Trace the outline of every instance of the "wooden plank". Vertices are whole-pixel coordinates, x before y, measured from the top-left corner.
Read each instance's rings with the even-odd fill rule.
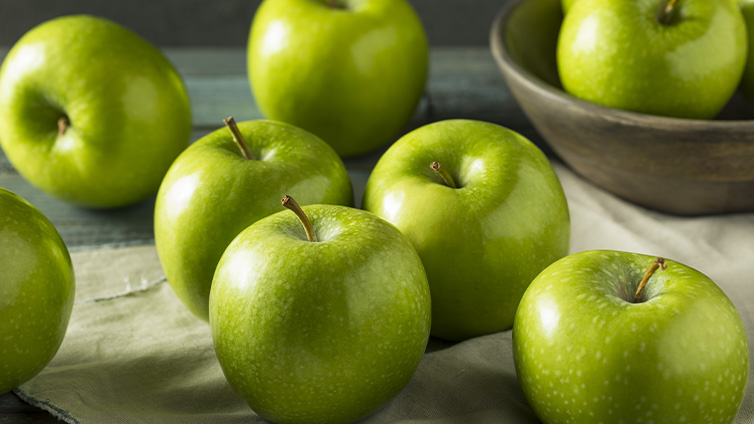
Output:
[[[237,122],[264,118],[255,102],[245,75],[231,75],[219,77],[187,77],[185,81],[192,104],[192,121],[195,128],[213,130],[222,126],[222,119],[229,116],[234,116]]]
[[[154,239],[153,224],[153,215],[155,200],[154,195],[141,202],[124,208],[112,210],[95,210],[80,208],[50,196],[30,185],[27,181],[17,174],[0,174],[0,186],[20,195],[39,209],[56,227],[69,249],[74,251],[107,245],[115,245],[119,246],[152,243]],[[349,170],[349,175],[355,190],[355,204],[359,207],[369,173],[357,170]]]
[[[525,133],[532,133],[531,124],[518,107],[507,88],[487,47],[469,48],[442,48],[433,50],[431,56],[430,73],[425,96],[411,122],[410,128],[443,119],[460,118],[479,119],[501,124]],[[194,106],[194,125],[199,128],[216,128],[220,119],[230,114],[236,116],[237,120],[256,119],[263,117],[255,103],[246,77],[245,54],[244,49],[199,50],[169,49],[166,53],[183,75]]]
[[[38,0],[2,0],[0,4],[0,16],[6,17],[0,27],[0,44],[9,44],[14,42],[27,30],[45,20],[62,15],[85,13],[112,19],[133,30],[156,45],[208,46],[228,45],[240,48],[246,44],[252,18],[261,0],[226,0],[214,2],[203,0],[158,1],[150,0],[133,0],[125,2],[93,0],[72,0],[60,1]],[[476,0],[472,2],[452,0],[409,0],[423,22],[426,34],[433,46],[446,45],[483,45],[487,43],[489,29],[493,17],[508,0]]]
[[[10,423],[19,424],[17,423],[28,424],[56,423],[60,422],[47,412],[25,403],[10,392],[4,394],[0,394],[0,424]]]
[[[140,203],[124,208],[108,211],[91,210],[77,207],[47,195],[29,184],[26,180],[16,174],[0,174],[0,186],[18,194],[37,207],[56,227],[70,250],[76,250],[83,247],[110,244],[130,244],[149,243],[154,239],[152,225],[152,219],[154,204],[154,196]]]
[[[241,76],[245,77],[247,68],[246,59],[246,50],[243,48],[230,48],[214,47],[212,48],[172,48],[162,49],[165,55],[185,79],[189,79],[203,76],[208,77]]]

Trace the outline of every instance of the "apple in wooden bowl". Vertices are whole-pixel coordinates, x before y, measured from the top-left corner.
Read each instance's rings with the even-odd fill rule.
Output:
[[[494,21],[491,33],[491,49],[509,88],[537,130],[563,161],[579,174],[599,186],[623,198],[655,210],[681,215],[692,215],[754,211],[754,106],[746,101],[740,93],[736,93],[717,117],[711,120],[678,118],[648,114],[608,107],[572,96],[563,89],[557,68],[556,51],[563,15],[560,0],[511,0]]]

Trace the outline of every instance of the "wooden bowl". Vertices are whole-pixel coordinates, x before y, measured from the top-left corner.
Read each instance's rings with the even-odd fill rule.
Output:
[[[692,215],[754,211],[754,108],[737,93],[717,120],[707,121],[661,117],[609,108],[575,98],[563,91],[557,73],[555,51],[562,15],[560,0],[511,0],[496,18],[491,31],[491,50],[510,90],[536,129],[562,160],[583,177],[621,197],[655,210],[682,215]]]

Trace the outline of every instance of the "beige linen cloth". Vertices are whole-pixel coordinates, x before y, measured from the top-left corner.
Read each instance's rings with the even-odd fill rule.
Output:
[[[209,325],[193,317],[180,303],[165,280],[153,245],[79,252],[73,255],[78,282],[77,298],[67,335],[57,356],[42,373],[15,391],[21,398],[70,423],[250,423],[263,422],[229,387],[214,356]],[[693,218],[679,218],[652,212],[622,201],[584,181],[562,166],[555,164],[570,205],[572,224],[571,252],[595,249],[618,249],[668,257],[701,270],[719,284],[736,305],[743,318],[751,344],[754,338],[754,214]],[[520,423],[537,422],[518,385],[513,366],[510,330],[449,346],[435,341],[409,384],[400,395],[364,423]],[[749,389],[736,423],[754,423],[754,388],[750,380]]]

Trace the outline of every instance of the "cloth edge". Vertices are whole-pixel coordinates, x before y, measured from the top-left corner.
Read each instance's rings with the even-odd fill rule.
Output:
[[[96,302],[112,300],[135,294],[146,292],[168,281],[164,275],[155,280],[147,282],[146,280],[142,280],[141,284],[133,288],[129,284],[125,290],[111,294],[106,296],[83,299],[74,303],[74,306],[90,303],[96,303]]]
[[[153,245],[156,241],[153,239],[136,239],[138,240],[133,240],[114,242],[99,244],[95,244],[79,245],[68,247],[69,253],[75,253],[84,252],[107,249],[115,249],[131,247],[136,247],[149,245]]]
[[[57,419],[70,424],[80,424],[80,422],[67,411],[54,405],[48,400],[40,400],[29,394],[19,387],[12,390],[13,393],[23,401],[33,406],[48,412]]]

